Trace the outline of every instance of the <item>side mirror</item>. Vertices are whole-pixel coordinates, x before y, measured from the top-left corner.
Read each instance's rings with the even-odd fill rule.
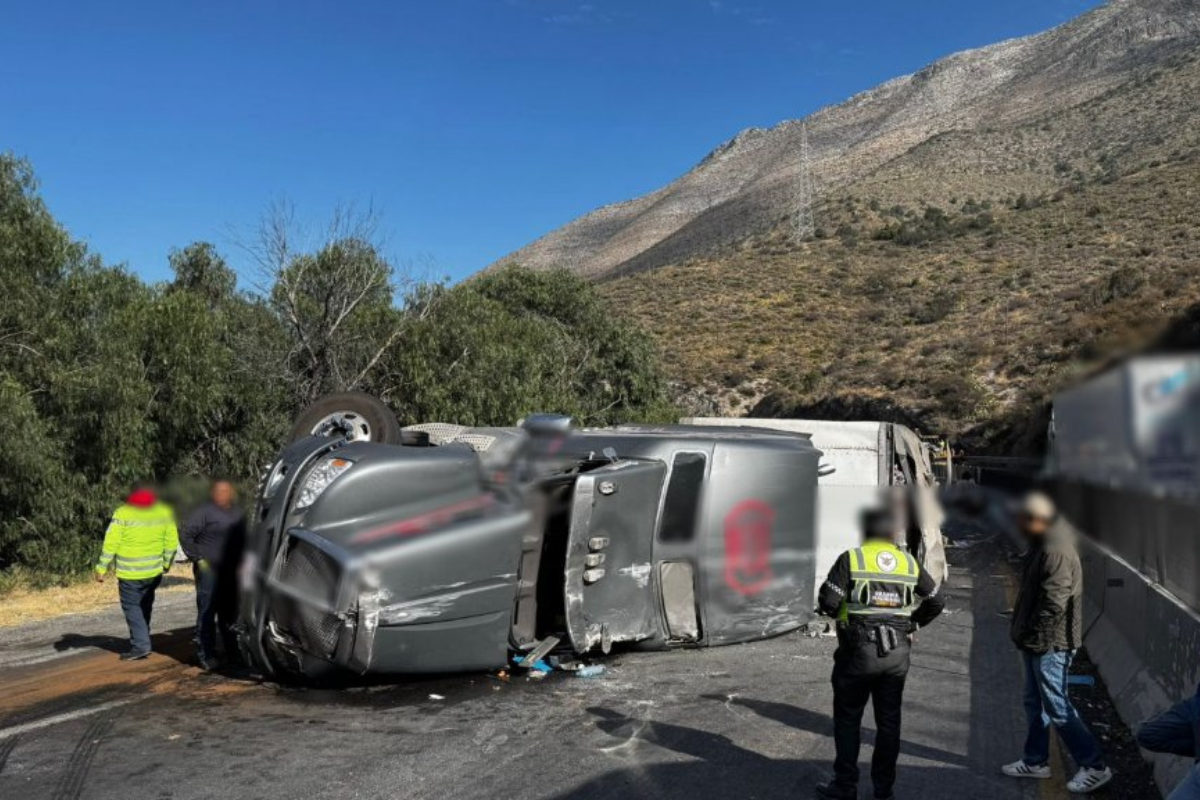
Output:
[[[818,464],[817,474],[818,478],[825,477],[834,473],[838,470],[836,467],[830,464]]]

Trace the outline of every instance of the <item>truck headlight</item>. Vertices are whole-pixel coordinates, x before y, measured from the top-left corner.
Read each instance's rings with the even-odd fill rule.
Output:
[[[344,459],[335,457],[326,459],[313,468],[307,476],[295,502],[294,509],[301,510],[310,507],[328,487],[335,480],[352,466],[354,462]]]

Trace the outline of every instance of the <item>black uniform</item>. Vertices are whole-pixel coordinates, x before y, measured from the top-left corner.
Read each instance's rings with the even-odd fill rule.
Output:
[[[819,788],[822,795],[833,798],[857,798],[862,714],[869,699],[873,704],[877,730],[872,768],[875,797],[884,800],[892,797],[900,742],[903,693],[909,666],[911,633],[935,619],[944,610],[944,601],[938,596],[936,583],[925,569],[912,560],[917,573],[912,599],[920,604],[914,609],[896,608],[895,593],[886,581],[872,582],[864,589],[865,580],[853,578],[855,551],[846,552],[836,561],[818,595],[821,612],[832,617],[838,616],[845,601],[855,595],[859,613],[850,612],[838,625],[838,646],[833,673],[835,742],[835,781]]]
[[[219,629],[227,658],[234,659],[237,655],[236,635],[233,630],[238,614],[238,595],[237,572],[244,546],[246,524],[244,513],[236,506],[226,509],[207,501],[191,514],[179,531],[180,545],[193,563],[197,594],[197,642],[202,661],[207,662],[215,657],[215,644]]]

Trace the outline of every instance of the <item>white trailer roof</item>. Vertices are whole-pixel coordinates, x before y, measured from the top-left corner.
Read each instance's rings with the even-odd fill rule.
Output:
[[[883,422],[837,422],[813,420],[740,418],[683,418],[680,424],[711,426],[746,427],[810,434],[814,446],[825,454],[822,462],[835,466],[836,472],[820,479],[821,486],[879,486],[881,482],[880,454],[885,445]]]

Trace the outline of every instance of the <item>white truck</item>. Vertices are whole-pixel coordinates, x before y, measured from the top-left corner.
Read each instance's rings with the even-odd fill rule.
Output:
[[[1050,432],[1050,458],[1047,468],[1048,475],[1097,485],[1161,495],[1200,496],[1200,354],[1136,357],[1055,396]]]
[[[909,521],[907,544],[939,584],[947,577],[948,571],[941,529],[943,515],[936,497],[937,482],[928,455],[928,449],[916,433],[903,425],[880,422],[845,422],[787,419],[730,418],[686,418],[680,421],[687,425],[745,427],[808,434],[815,447],[823,452],[822,465],[833,470],[823,469],[818,481],[815,569],[817,587],[841,553],[862,543],[859,516],[863,509],[880,501],[880,492],[894,485],[912,489],[910,507],[914,518]]]

